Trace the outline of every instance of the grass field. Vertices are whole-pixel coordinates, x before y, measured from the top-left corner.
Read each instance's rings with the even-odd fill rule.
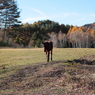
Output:
[[[3,49],[4,48],[0,49],[0,67],[2,68],[10,68],[8,69],[6,69],[10,71],[14,69],[10,69],[11,68],[15,68],[20,65],[27,65],[35,63],[39,63],[46,62],[46,56],[43,50],[43,48],[26,48],[22,49],[24,48],[19,49],[18,47],[18,49],[12,48],[7,48]],[[92,55],[95,55],[95,49],[85,48],[54,48],[53,51],[53,61],[63,61],[77,59]],[[1,76],[5,74],[6,76],[6,73],[3,74],[2,72],[3,72],[1,69]],[[5,72],[5,70],[3,71]],[[9,71],[6,71],[7,72]]]
[[[43,48],[35,48],[33,49],[0,49],[0,66],[3,65],[7,66],[11,67],[9,66],[25,65],[29,64],[42,62],[46,62],[46,57],[44,51],[43,53]],[[94,55],[95,55],[95,49],[85,48],[54,48],[53,53],[53,59],[54,61],[65,60],[71,60],[76,59],[87,56]]]
[[[95,75],[95,49],[87,48],[54,48],[53,51],[53,62],[46,63],[46,56],[43,50],[43,48],[21,48],[23,49],[17,48],[19,49],[11,48],[2,49],[4,48],[0,49],[0,92],[1,90],[0,95],[13,95],[14,92],[14,95],[41,95],[43,94],[38,94],[43,92],[43,88],[46,92],[47,93],[49,93],[49,90],[51,95],[64,95],[60,93],[67,93],[71,91],[76,91],[76,87],[78,85],[80,86],[77,89],[83,91],[80,89],[89,89],[89,85],[91,86],[90,89],[90,91],[95,91],[95,82],[92,77],[93,76],[89,77],[91,75]],[[82,59],[86,58],[93,62],[94,64],[94,65],[87,65],[75,64],[74,59]],[[86,81],[81,81],[81,79],[82,78]],[[68,64],[68,60],[72,61]],[[56,94],[51,94],[52,92],[52,91]],[[36,93],[35,91],[37,90],[38,92]],[[73,63],[74,63],[74,65],[70,64]],[[34,89],[34,93],[32,93],[33,91]],[[42,95],[46,95],[48,94],[44,94]],[[75,85],[74,84],[73,82],[75,82]],[[75,87],[74,89],[73,86],[75,86]],[[27,93],[29,94],[24,94]]]

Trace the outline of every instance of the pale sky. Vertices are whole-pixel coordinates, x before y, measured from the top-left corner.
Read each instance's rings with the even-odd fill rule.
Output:
[[[85,24],[94,23],[95,21],[95,0],[17,0],[18,8],[19,8],[21,12],[20,17],[21,15],[20,20],[23,22],[21,23],[25,23],[27,22],[31,24],[40,20],[47,20],[47,19],[60,23],[58,24],[63,24],[67,25],[65,24],[81,26]]]

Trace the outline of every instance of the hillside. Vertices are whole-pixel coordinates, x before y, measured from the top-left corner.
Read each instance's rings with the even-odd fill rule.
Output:
[[[93,30],[95,30],[95,23],[90,23],[92,24],[86,24],[81,27],[83,27],[87,29],[89,28]]]
[[[88,56],[83,58],[71,60],[65,61],[53,61],[48,63],[42,62],[44,63],[39,63],[27,65],[13,67],[18,70],[15,71],[17,72],[12,73],[9,75],[0,79],[0,95],[90,95],[93,93],[95,93],[95,61],[91,61],[91,60],[95,60],[95,55],[91,55],[93,56]],[[0,67],[0,69],[4,70],[5,69],[4,67]]]

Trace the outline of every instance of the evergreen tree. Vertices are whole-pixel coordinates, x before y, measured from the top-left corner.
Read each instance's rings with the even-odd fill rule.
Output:
[[[17,2],[14,0],[1,0],[0,3],[0,15],[1,19],[0,17],[1,21],[0,24],[2,29],[3,27],[5,29],[4,34],[5,37],[4,38],[5,41],[8,41],[8,34],[10,26],[12,26],[12,25],[20,23],[20,21],[18,21],[19,16],[20,18],[19,14],[20,16],[20,11],[18,11],[19,8],[17,6]]]

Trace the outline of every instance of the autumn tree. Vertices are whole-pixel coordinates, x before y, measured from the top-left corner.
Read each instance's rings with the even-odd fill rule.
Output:
[[[85,30],[83,27],[78,27],[76,26],[71,29],[70,30],[68,33],[68,37],[69,41],[72,45],[73,48],[91,48],[92,37],[91,36],[91,29],[89,28]]]

